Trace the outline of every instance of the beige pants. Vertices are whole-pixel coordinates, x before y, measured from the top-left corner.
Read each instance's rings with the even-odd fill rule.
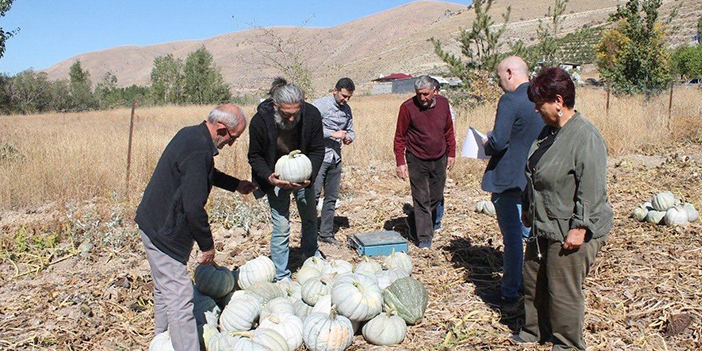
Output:
[[[186,266],[156,248],[145,233],[140,231],[141,236],[151,269],[151,273],[154,283],[154,307],[155,333],[158,334],[170,329],[171,342],[175,351],[200,351],[196,322],[193,311],[193,287]]]

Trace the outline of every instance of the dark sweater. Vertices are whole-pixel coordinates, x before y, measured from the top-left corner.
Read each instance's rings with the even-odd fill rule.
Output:
[[[250,138],[249,143],[248,161],[252,169],[252,179],[261,191],[255,193],[256,197],[260,197],[273,190],[273,186],[268,182],[268,178],[274,171],[276,159],[276,152],[278,136],[274,116],[274,106],[271,99],[267,99],[257,106],[257,113],[252,117],[249,129]],[[300,151],[310,159],[312,166],[311,184],[312,186],[323,161],[325,151],[323,139],[323,130],[321,117],[318,109],[309,103],[303,102],[301,106],[299,126],[301,132],[300,141]]]
[[[135,220],[139,227],[149,238],[157,248],[179,262],[186,264],[193,246],[193,241],[197,241],[200,250],[207,251],[213,248],[213,241],[205,207],[212,185],[235,192],[239,184],[239,180],[223,173],[214,168],[214,155],[216,148],[205,122],[199,125],[187,127],[180,130],[166,147],[143,194],[142,200],[137,209]]]
[[[400,108],[394,140],[394,152],[397,166],[405,165],[405,154],[406,150],[416,157],[423,160],[433,160],[441,157],[448,153],[448,157],[455,157],[455,138],[453,126],[448,100],[444,97],[435,94],[435,106],[427,108],[422,107],[416,100],[416,96],[405,101]]]
[[[527,91],[530,83],[523,83],[513,92],[505,93],[500,99],[498,104],[494,128],[485,146],[486,155],[491,156],[482,180],[482,190],[494,193],[501,193],[509,191],[522,192],[526,185],[526,179],[524,174],[529,148],[544,127],[544,123],[540,116],[535,110],[535,104],[528,100]]]

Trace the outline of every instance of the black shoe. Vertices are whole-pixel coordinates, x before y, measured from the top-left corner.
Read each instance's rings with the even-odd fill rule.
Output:
[[[518,334],[512,334],[510,338],[510,341],[515,344],[520,345],[525,345],[536,344],[536,342],[528,341],[524,339]]]
[[[495,293],[487,294],[481,296],[484,302],[490,305],[500,307],[509,307],[517,305],[521,299],[518,297],[507,297],[503,296],[499,291]]]
[[[343,246],[343,243],[333,237],[324,237],[320,236],[319,238],[318,236],[318,242],[321,242],[330,244],[334,245]]]

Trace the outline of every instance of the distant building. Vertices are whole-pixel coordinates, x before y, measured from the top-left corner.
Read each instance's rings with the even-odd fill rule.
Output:
[[[371,95],[386,94],[405,94],[414,93],[414,84],[417,78],[403,73],[394,73],[387,76],[380,76],[379,78],[371,80],[376,83],[372,86]],[[437,79],[442,87],[455,87],[461,85],[462,81],[459,79],[449,79],[439,76],[430,76],[433,78]]]

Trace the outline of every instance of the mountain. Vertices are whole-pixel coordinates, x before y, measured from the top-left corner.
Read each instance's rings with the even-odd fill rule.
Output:
[[[297,52],[311,70],[316,88],[321,91],[331,87],[339,77],[350,76],[362,87],[380,75],[400,72],[415,74],[440,72],[444,66],[436,56],[429,40],[432,36],[442,41],[447,49],[459,53],[456,40],[462,28],[470,28],[475,15],[473,10],[458,4],[436,1],[417,1],[330,28],[286,27],[257,28],[229,33],[206,39],[175,42],[148,46],[126,46],[82,54],[59,63],[45,70],[50,79],[67,79],[70,65],[79,58],[84,69],[89,70],[94,84],[108,71],[116,75],[120,86],[150,85],[150,74],[154,58],[168,54],[184,60],[187,54],[204,45],[211,52],[225,79],[236,92],[252,91],[267,87],[271,79],[281,73],[272,64],[275,55],[271,55],[273,38],[289,45],[282,49]],[[539,21],[553,4],[554,0],[497,0],[490,12],[496,23],[501,23],[501,15],[509,5],[512,9],[509,26],[503,37],[506,43],[522,39],[528,44],[534,43]],[[564,32],[575,31],[584,25],[602,23],[617,6],[627,2],[623,0],[579,0],[568,2]],[[701,5],[694,5],[692,12],[702,12]],[[668,0],[665,6],[669,6],[678,1]]]

